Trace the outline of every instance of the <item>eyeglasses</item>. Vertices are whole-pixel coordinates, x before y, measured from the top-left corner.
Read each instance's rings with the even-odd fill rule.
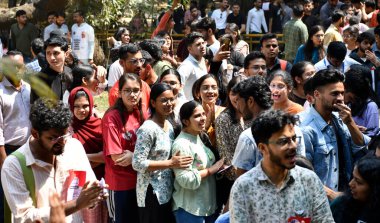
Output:
[[[126,95],[127,96],[131,95],[133,93],[134,95],[138,95],[141,91],[140,88],[135,88],[131,89],[126,89],[122,90],[122,93]]]
[[[129,62],[133,64],[134,65],[138,65],[139,63],[144,64],[146,60],[144,58],[140,58],[138,59],[132,59],[127,62]]]
[[[73,132],[71,131],[70,130],[67,134],[60,136],[59,137],[50,139],[51,142],[55,144],[56,143],[60,141],[61,139],[65,140],[73,135]]]
[[[166,105],[170,102],[170,104],[174,104],[174,103],[176,99],[174,98],[162,98],[161,100],[160,98],[160,102],[163,104],[167,104]]]
[[[168,85],[173,88],[175,88],[176,87],[178,83],[174,81],[170,81],[166,82],[162,82]]]
[[[276,141],[268,141],[268,144],[275,144],[282,147],[288,145],[293,142],[297,144],[297,145],[299,144],[301,140],[301,136],[297,136],[295,135],[291,137],[287,137],[281,138]]]
[[[266,70],[267,69],[266,65],[260,65],[262,66],[258,65],[255,65],[251,67],[248,69],[258,70],[262,69],[260,70]]]
[[[271,84],[270,86],[269,84],[269,88],[272,90],[276,90],[274,89],[281,90],[287,87],[286,86],[285,84],[281,84],[275,85],[277,84]]]

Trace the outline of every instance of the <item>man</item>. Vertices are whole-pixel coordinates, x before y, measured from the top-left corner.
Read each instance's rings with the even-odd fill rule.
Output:
[[[230,199],[230,223],[253,222],[308,222],[307,221],[330,223],[334,222],[323,186],[315,173],[307,169],[296,166],[296,151],[297,146],[300,142],[300,138],[295,134],[295,126],[298,121],[296,117],[279,110],[272,110],[262,113],[258,118],[254,120],[251,130],[252,134],[263,157],[262,161],[258,165],[236,180],[231,190]]]
[[[323,43],[324,47],[325,51],[326,50],[330,43],[334,41],[338,41],[343,42],[343,39],[340,33],[339,29],[343,27],[344,25],[344,15],[342,11],[341,10],[337,10],[335,11],[334,11],[331,17],[331,20],[332,22],[328,29],[326,30]]]
[[[27,141],[30,133],[29,111],[30,109],[30,85],[22,80],[25,70],[23,58],[21,52],[15,51],[9,51],[2,62],[2,67],[4,76],[2,81],[0,84],[0,170],[1,170],[3,163],[7,156],[16,150]],[[0,184],[0,222],[4,222],[3,217],[4,212],[3,207],[4,196],[2,188]]]
[[[133,73],[141,76],[143,71],[143,64],[146,62],[142,55],[141,50],[138,45],[131,43],[127,43],[129,44],[122,45],[119,50],[119,60],[115,61],[113,65],[118,61],[121,69],[116,72],[122,72],[120,76],[127,73]],[[109,92],[109,106],[113,106],[119,96],[119,83],[118,81],[120,77],[117,77],[116,81],[113,85]],[[149,102],[150,90],[149,85],[142,80],[142,103],[149,106]],[[116,67],[115,69],[120,69]]]
[[[245,16],[243,16],[240,12],[240,6],[238,2],[234,2],[232,5],[232,13],[229,14],[227,18],[227,23],[234,23],[239,27],[240,33],[244,33],[246,28],[246,20]]]
[[[73,19],[75,23],[71,29],[72,36],[71,37],[71,45],[73,52],[77,57],[83,64],[93,64],[93,57],[95,44],[95,40],[94,29],[88,24],[84,20],[84,12],[78,9],[73,15]]]
[[[327,53],[326,57],[314,65],[316,72],[320,70],[327,69],[334,69],[338,70],[343,73],[344,73],[349,70],[350,66],[353,64],[359,64],[358,62],[349,57],[346,57],[347,51],[347,49],[344,43],[339,41],[335,41],[330,43],[327,49]]]
[[[54,24],[56,22],[57,14],[55,11],[51,11],[49,12],[48,12],[47,16],[47,20],[48,24]]]
[[[266,77],[267,71],[266,63],[264,54],[262,52],[258,51],[253,51],[246,56],[244,60],[244,75],[248,77],[251,77],[255,75],[259,75],[265,77]]]
[[[247,20],[246,31],[247,34],[258,34],[262,33],[262,31],[261,27],[265,28],[264,29],[264,33],[266,33],[268,32],[268,28],[265,19],[264,11],[262,9],[262,0],[255,0],[254,3],[254,9],[253,7],[250,11],[249,9]]]
[[[207,46],[212,52],[214,56],[216,55],[219,49],[221,44],[220,43],[216,38],[215,36],[216,30],[216,25],[214,20],[208,17],[206,17],[200,20],[196,25],[198,32],[199,32],[203,35],[203,39],[207,42]]]
[[[181,63],[177,70],[181,76],[181,82],[184,86],[183,89],[184,95],[187,100],[193,100],[192,89],[193,85],[199,78],[208,73],[204,58],[203,57],[206,52],[206,43],[203,38],[202,33],[194,32],[189,34],[186,38],[187,38],[187,47],[189,52],[189,56]]]
[[[299,4],[298,4],[293,7],[293,18],[285,24],[283,32],[284,32],[285,52],[285,60],[292,62],[294,61],[297,51],[300,45],[305,44],[308,38],[308,31],[306,26],[301,20],[304,14],[304,10],[303,5]]]
[[[31,102],[32,104],[39,96],[45,96],[51,98],[55,98],[61,101],[66,90],[70,85],[72,80],[72,76],[71,69],[65,66],[65,59],[67,55],[68,47],[66,40],[62,37],[54,37],[48,39],[45,43],[45,47],[46,59],[48,63],[48,67],[42,70],[34,79],[31,83],[32,87]]]
[[[31,62],[30,61],[32,56],[30,51],[31,41],[38,37],[38,29],[32,24],[27,22],[27,18],[26,13],[24,10],[18,10],[16,13],[16,17],[17,23],[13,24],[10,31],[12,46],[11,44],[10,49],[15,49],[21,52],[23,55],[25,63]]]
[[[320,21],[319,17],[316,16],[312,14],[312,12],[314,8],[314,4],[313,0],[304,0],[303,3],[304,11],[304,15],[302,19],[303,23],[305,24],[308,29],[308,30],[312,27],[316,25],[320,25]]]
[[[79,141],[71,137],[69,129],[72,118],[72,115],[68,107],[64,105],[62,101],[41,98],[34,103],[30,112],[30,121],[32,126],[31,135],[25,144],[18,151],[18,157],[24,157],[26,163],[22,164],[16,156],[16,154],[8,156],[3,165],[1,173],[2,184],[7,201],[12,212],[14,222],[33,222],[36,220],[41,220],[49,223],[50,213],[48,194],[55,190],[58,194],[66,194],[64,206],[66,217],[66,222],[83,222],[82,215],[76,212],[89,207],[94,207],[98,202],[102,202],[108,194],[103,194],[103,189],[96,180],[95,176],[82,145]],[[36,193],[30,193],[27,185],[27,181],[23,174],[22,165],[31,168],[34,181],[33,181]],[[83,186],[82,181],[86,182]],[[34,205],[33,200],[37,201]]]
[[[41,66],[39,65],[38,56],[44,49],[44,43],[42,39],[41,38],[37,38],[32,41],[31,45],[32,61],[26,64],[26,69],[32,72],[37,72],[41,71]]]
[[[69,32],[69,30],[66,24],[64,24],[65,22],[65,14],[61,12],[60,13],[56,13],[56,18],[55,22],[50,24],[50,25],[45,28],[44,33],[44,41],[46,41],[49,37],[50,39],[50,33],[55,30],[58,29],[62,31],[63,35],[67,38],[68,38]]]
[[[292,66],[293,65],[289,62],[278,58],[279,52],[279,47],[277,38],[275,34],[270,33],[263,35],[261,39],[260,38],[261,51],[264,55],[266,60],[267,72],[267,74],[269,74],[273,71],[280,69],[286,71],[290,73]]]
[[[341,72],[331,69],[326,69],[317,72],[311,79],[314,99],[314,106],[307,111],[302,112],[300,115],[302,121],[300,125],[304,134],[307,158],[312,162],[316,173],[319,177],[324,185],[334,191],[343,191],[348,185],[352,172],[356,154],[369,143],[370,138],[362,134],[352,117],[350,108],[344,104],[344,76]]]
[[[375,40],[375,44],[373,44],[372,50],[378,59],[380,59],[380,26],[377,26],[374,30]],[[380,13],[379,15],[379,20],[380,18]]]
[[[350,53],[349,57],[353,59],[359,63],[366,66],[371,69],[371,68],[380,66],[380,61],[372,51],[372,47],[375,42],[375,37],[372,33],[366,32],[360,33],[356,41],[358,48],[354,50]]]
[[[219,37],[225,33],[225,30],[227,22],[227,16],[230,14],[228,0],[220,0],[219,6],[220,8],[213,11],[211,18],[215,21],[216,27],[216,31],[215,33],[217,37]]]
[[[340,7],[344,4],[338,0],[329,0],[321,7],[320,12],[320,20],[322,21],[326,21],[331,20],[331,18],[333,14],[334,11],[340,9]]]

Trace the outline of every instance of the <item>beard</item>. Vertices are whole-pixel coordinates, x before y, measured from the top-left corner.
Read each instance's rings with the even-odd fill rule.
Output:
[[[276,164],[281,167],[285,169],[291,169],[295,167],[295,163],[293,164],[287,165],[286,160],[296,155],[296,149],[292,149],[291,151],[287,152],[285,156],[283,158],[279,156],[274,154],[272,151],[273,150],[269,148],[269,153],[270,157],[268,158],[272,161],[271,162]]]

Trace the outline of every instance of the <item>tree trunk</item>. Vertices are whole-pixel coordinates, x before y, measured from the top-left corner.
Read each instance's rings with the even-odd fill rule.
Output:
[[[64,11],[69,1],[67,0],[34,0],[33,3],[26,4],[8,9],[9,8],[0,8],[0,30],[4,30],[8,29],[9,31],[11,24],[16,23],[15,17],[16,11],[21,10],[21,9],[26,11],[30,22],[37,24],[46,21],[47,17],[47,13],[50,11]]]

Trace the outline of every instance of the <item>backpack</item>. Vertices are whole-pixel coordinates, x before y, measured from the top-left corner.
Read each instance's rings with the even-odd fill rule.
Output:
[[[279,59],[280,65],[281,70],[286,71],[287,61],[285,60]]]

